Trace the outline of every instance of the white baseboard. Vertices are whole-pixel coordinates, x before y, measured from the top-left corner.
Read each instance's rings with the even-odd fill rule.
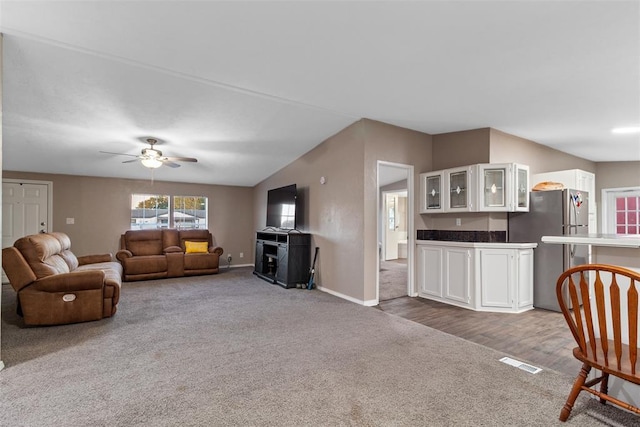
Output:
[[[254,265],[252,264],[235,264],[230,266],[224,265],[220,265],[219,268],[228,269],[226,268],[231,268],[250,267],[254,267]]]
[[[379,303],[375,300],[368,300],[366,301],[357,299],[352,297],[333,290],[322,287],[317,287],[318,290],[322,291],[346,300],[360,305],[369,306],[374,306]]]

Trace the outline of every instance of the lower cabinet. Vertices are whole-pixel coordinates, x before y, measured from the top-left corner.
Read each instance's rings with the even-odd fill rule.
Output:
[[[417,265],[418,271],[418,292],[420,296],[471,308],[471,277],[472,254],[469,249],[424,245],[420,244],[417,251],[418,257]]]
[[[443,277],[442,270],[443,262],[442,260],[443,248],[439,247],[423,245],[417,245],[417,273],[418,295],[424,297],[431,297],[442,298],[442,289]]]
[[[471,307],[471,280],[472,274],[471,265],[471,259],[472,255],[470,250],[462,248],[445,248],[444,252],[443,267],[444,269],[443,296],[446,300],[454,302],[457,305]]]
[[[533,309],[533,249],[537,244],[480,243],[429,241],[421,241],[417,246],[417,279],[419,296],[462,307],[480,311],[505,312],[515,313]]]
[[[476,268],[477,278],[480,284],[479,300],[476,301],[479,310],[494,311],[519,312],[528,310],[533,308],[533,249],[478,249],[479,259],[478,268]]]

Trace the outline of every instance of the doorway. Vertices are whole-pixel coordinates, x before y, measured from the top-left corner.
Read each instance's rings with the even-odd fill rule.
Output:
[[[413,217],[413,166],[401,164],[378,161],[378,205],[377,220],[378,238],[377,301],[384,301],[409,295],[413,297],[413,246],[414,242]]]

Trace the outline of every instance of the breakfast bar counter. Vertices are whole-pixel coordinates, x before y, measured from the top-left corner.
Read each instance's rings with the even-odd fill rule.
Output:
[[[579,244],[597,246],[604,246],[626,248],[640,248],[640,236],[636,235],[631,235],[595,234],[590,234],[586,235],[573,235],[551,236],[542,236],[541,240],[543,243],[556,244]]]

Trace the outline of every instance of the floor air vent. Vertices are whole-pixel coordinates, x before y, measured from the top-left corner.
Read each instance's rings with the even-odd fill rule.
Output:
[[[536,374],[542,371],[542,369],[519,361],[508,357],[503,357],[500,361],[509,365],[513,366],[530,373],[535,374]]]

